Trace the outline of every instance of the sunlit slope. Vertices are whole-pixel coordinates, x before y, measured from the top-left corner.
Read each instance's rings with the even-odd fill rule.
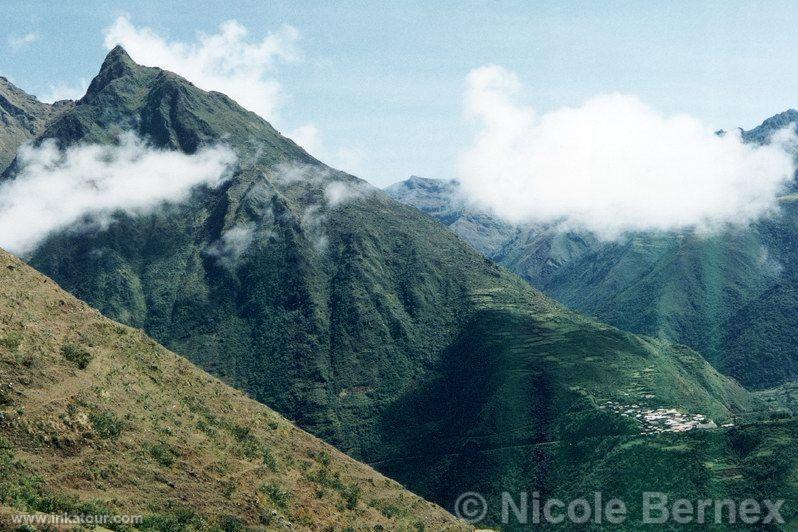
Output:
[[[299,429],[268,408],[242,395],[156,343],[141,331],[110,321],[13,257],[0,250],[0,372],[4,381],[0,396],[0,504],[5,515],[24,512],[146,515],[142,528],[153,530],[207,530],[211,525],[279,528],[369,528],[380,525],[388,529],[459,529],[452,516]]]

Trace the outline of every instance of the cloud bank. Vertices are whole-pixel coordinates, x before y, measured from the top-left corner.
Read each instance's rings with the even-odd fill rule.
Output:
[[[706,232],[731,224],[746,224],[777,209],[776,196],[796,170],[790,152],[795,146],[795,133],[784,130],[775,135],[770,144],[763,146],[744,143],[736,132],[720,136],[696,119],[687,115],[663,116],[633,96],[614,94],[596,96],[577,108],[565,108],[537,115],[533,109],[516,101],[523,88],[515,74],[495,65],[472,70],[466,79],[465,113],[482,124],[471,148],[462,155],[458,175],[467,198],[513,222],[560,222],[610,239],[628,231],[695,229]]]
[[[79,145],[61,152],[53,141],[47,141],[39,147],[25,146],[18,153],[20,169],[15,178],[0,184],[0,247],[17,254],[28,253],[53,231],[66,228],[89,218],[96,222],[108,223],[115,210],[136,214],[147,212],[166,202],[185,201],[192,189],[201,185],[216,187],[228,177],[236,157],[230,149],[220,146],[203,149],[192,155],[154,149],[129,132],[121,136],[117,146]]]
[[[290,61],[296,58],[295,43],[299,36],[297,30],[287,25],[257,41],[250,41],[247,29],[237,21],[231,20],[221,24],[217,33],[210,35],[199,33],[194,43],[168,40],[158,34],[152,28],[134,26],[127,16],[120,16],[105,31],[105,46],[109,49],[120,43],[136,62],[149,66],[155,66],[172,71],[188,79],[204,90],[212,90],[224,93],[246,108],[265,118],[271,119],[283,98],[281,86],[271,75],[277,61]]]

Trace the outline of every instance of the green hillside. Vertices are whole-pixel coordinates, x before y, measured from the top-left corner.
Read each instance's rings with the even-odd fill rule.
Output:
[[[11,516],[18,513],[140,515],[146,517],[139,528],[153,531],[176,530],[301,529],[384,527],[411,530],[465,529],[447,513],[299,429],[268,408],[246,397],[156,343],[141,331],[108,320],[17,259],[0,250],[0,372],[4,381],[0,394],[0,529],[9,529]]]
[[[676,234],[634,234],[605,243],[586,233],[561,232],[545,225],[502,226],[502,232],[495,232],[497,218],[467,207],[455,184],[412,177],[385,190],[393,197],[435,216],[485,255],[525,278],[534,286],[569,307],[626,330],[685,344],[704,355],[720,370],[753,389],[772,386],[798,377],[798,303],[795,265],[798,261],[798,205],[793,194],[783,195],[780,214],[745,228],[731,228],[716,235]],[[798,119],[794,111],[775,116],[744,135],[752,142],[761,141],[776,129]],[[490,235],[491,246],[485,246],[485,235]]]
[[[0,176],[6,170],[13,160],[17,150],[23,143],[41,134],[47,125],[62,112],[71,106],[71,102],[65,101],[51,105],[40,102],[34,97],[17,88],[5,78],[0,75]]]
[[[134,130],[157,146],[189,152],[220,141],[236,150],[240,162],[232,179],[217,189],[200,189],[186,202],[136,216],[118,213],[108,227],[54,234],[26,260],[108,316],[144,330],[170,348],[346,452],[406,481],[408,487],[450,508],[457,494],[490,481],[491,493],[498,493],[509,471],[527,467],[527,456],[511,456],[508,463],[468,472],[446,457],[453,453],[478,452],[557,438],[563,431],[582,435],[637,434],[646,428],[632,418],[605,412],[608,404],[646,411],[673,407],[686,416],[707,415],[719,424],[740,412],[758,408],[759,402],[734,382],[720,375],[694,351],[622,332],[569,311],[482,256],[434,219],[389,197],[356,178],[323,166],[267,123],[221,94],[203,91],[171,73],[136,65],[120,47],[110,53],[86,95],[44,131],[41,138],[56,138],[64,147],[76,142],[113,142],[120,131]],[[229,231],[252,235],[248,248],[219,257]],[[391,463],[421,454],[425,460],[397,469]],[[333,202],[332,190],[345,191],[348,199]],[[436,487],[421,479],[425,476],[442,480]]]

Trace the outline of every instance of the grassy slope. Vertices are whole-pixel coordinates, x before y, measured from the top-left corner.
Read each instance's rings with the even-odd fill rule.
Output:
[[[200,190],[188,202],[136,217],[121,215],[107,229],[55,234],[30,259],[33,265],[110,317],[141,328],[166,345],[352,455],[388,469],[391,460],[426,452],[434,465],[396,471],[443,505],[486,478],[504,479],[504,466],[472,476],[445,460],[441,454],[534,441],[558,431],[571,412],[582,411],[586,433],[606,430],[590,420],[603,400],[646,402],[653,406],[674,406],[724,419],[757,403],[737,384],[719,375],[692,351],[626,334],[568,311],[480,255],[432,218],[387,198],[355,178],[325,167],[263,121],[218,93],[206,93],[171,73],[137,66],[119,49],[111,52],[88,94],[43,133],[67,145],[76,142],[111,142],[118,131],[131,128],[165,148],[191,151],[222,139],[239,153],[241,164],[232,180],[218,190]],[[255,228],[255,241],[232,267],[223,265],[206,251],[227,229],[243,225]],[[335,207],[323,202],[325,186],[333,179],[359,187],[367,193]],[[308,171],[309,177],[289,183],[278,178],[286,163]],[[430,467],[440,473],[441,488],[419,481]]]
[[[179,523],[202,530],[218,522],[231,530],[236,523],[280,528],[288,522],[297,527],[365,527],[453,529],[458,526],[447,513],[299,429],[274,412],[216,380],[138,331],[107,319],[13,257],[0,251],[0,366],[3,421],[0,425],[0,500],[7,514],[22,511],[146,514],[148,527],[157,531]]]

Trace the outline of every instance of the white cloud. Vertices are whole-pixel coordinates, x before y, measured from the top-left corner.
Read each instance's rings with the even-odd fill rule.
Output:
[[[333,181],[326,186],[324,191],[325,195],[325,199],[329,207],[336,207],[346,202],[362,197],[367,194],[373,192],[373,188],[363,183],[355,182],[355,183],[339,181]]]
[[[331,149],[325,142],[319,129],[313,123],[308,123],[297,128],[287,134],[287,136],[312,155],[318,158],[333,167],[352,174],[358,174],[362,172],[363,153],[359,149],[347,147],[339,147],[336,149]]]
[[[305,124],[287,133],[287,136],[309,153],[313,155],[319,156],[322,146],[320,133],[317,127],[313,124]]]
[[[469,72],[464,106],[467,115],[478,120],[482,126],[471,147],[461,157],[459,175],[463,190],[471,200],[513,222],[545,222],[564,221],[566,225],[593,231],[609,239],[627,231],[695,228],[702,231],[713,230],[727,224],[744,224],[776,210],[776,196],[796,170],[790,153],[795,144],[795,133],[781,131],[768,146],[745,144],[736,132],[719,136],[698,120],[687,115],[663,116],[631,95],[610,94],[593,97],[580,107],[559,109],[537,116],[533,109],[515,102],[523,87],[514,74],[498,66],[486,66]]]
[[[49,87],[49,91],[43,95],[39,97],[39,100],[46,103],[53,103],[62,100],[77,100],[84,96],[89,84],[88,80],[82,79],[77,84],[71,84],[60,82]]]
[[[133,134],[121,135],[118,146],[92,145],[78,145],[61,152],[53,141],[47,141],[39,147],[23,146],[18,153],[20,169],[13,179],[0,184],[0,247],[18,254],[29,252],[51,232],[69,227],[90,217],[96,222],[109,223],[112,213],[122,210],[132,214],[147,212],[166,202],[183,202],[195,186],[217,186],[227,178],[236,157],[229,148],[219,146],[203,149],[192,155],[151,148]]]
[[[268,119],[273,119],[275,110],[283,99],[281,85],[271,77],[276,60],[291,61],[297,57],[295,44],[299,36],[297,30],[287,25],[255,42],[248,41],[248,30],[239,22],[232,20],[222,23],[217,33],[210,35],[199,33],[195,42],[191,43],[169,40],[147,27],[135,27],[127,16],[120,16],[105,32],[105,46],[110,49],[120,43],[136,62],[149,66],[157,66],[174,72],[188,79],[204,90],[214,90],[224,93],[246,108]]]
[[[216,258],[220,265],[232,270],[237,266],[242,256],[253,242],[255,237],[256,226],[253,222],[241,225],[237,225],[229,229],[222,234],[220,239],[209,246],[205,253]]]
[[[328,168],[301,164],[281,164],[276,169],[275,179],[286,185],[302,183],[321,190],[324,194],[318,201],[307,206],[303,212],[301,219],[301,223],[307,235],[317,252],[321,253],[325,251],[329,243],[329,239],[326,230],[330,213],[334,209],[338,208],[350,201],[375,193],[377,189],[364,181],[356,180],[343,181],[337,178],[342,175]]]
[[[20,51],[39,39],[40,35],[36,32],[30,32],[20,36],[16,35],[12,35],[8,37],[7,41],[11,51],[15,53]]]

